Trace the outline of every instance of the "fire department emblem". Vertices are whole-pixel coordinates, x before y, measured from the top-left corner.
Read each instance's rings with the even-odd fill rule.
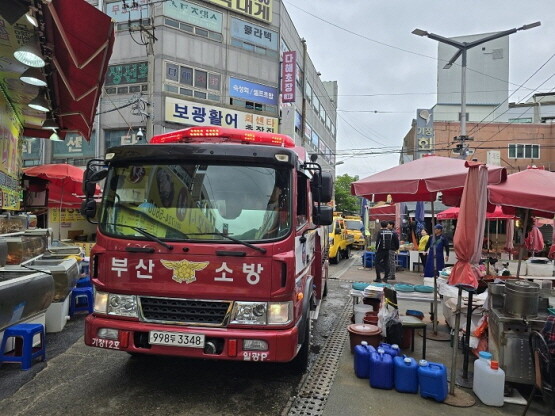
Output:
[[[209,262],[191,262],[186,260],[176,261],[160,260],[163,266],[173,271],[172,279],[177,282],[181,283],[185,281],[188,284],[196,281],[195,273],[206,268],[209,264]]]

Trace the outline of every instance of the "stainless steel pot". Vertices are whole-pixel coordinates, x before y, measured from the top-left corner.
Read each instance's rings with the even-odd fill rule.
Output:
[[[515,279],[505,280],[505,291],[504,312],[511,315],[525,318],[537,316],[538,312],[540,285],[536,283],[527,280]]]
[[[492,307],[501,309],[504,307],[505,283],[488,283],[488,289],[491,299]]]

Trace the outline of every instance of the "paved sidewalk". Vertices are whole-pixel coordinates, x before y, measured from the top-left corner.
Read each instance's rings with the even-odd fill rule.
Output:
[[[524,409],[523,405],[505,403],[504,407],[492,407],[482,404],[478,398],[474,396],[471,389],[461,389],[475,398],[476,403],[471,407],[464,408],[451,406],[431,400],[422,398],[419,394],[408,394],[400,393],[394,390],[383,390],[371,388],[367,379],[358,379],[354,374],[353,363],[353,356],[350,351],[348,338],[339,361],[338,370],[325,406],[324,415],[334,416],[344,414],[366,416],[370,414],[383,416],[414,415],[447,415],[453,416],[464,415],[521,415]],[[427,339],[426,360],[434,362],[446,364],[448,376],[450,372],[453,350],[449,341],[436,341]],[[363,268],[360,256],[361,252],[355,253],[353,263],[350,267],[338,276],[339,280],[352,282],[356,281],[370,282],[376,277],[373,269]],[[423,280],[419,273],[406,271],[397,271],[395,280],[390,283],[399,283],[422,284]],[[399,301],[400,313],[404,314],[407,309],[421,310],[425,315],[425,320],[429,322],[428,333],[431,327],[427,303]],[[417,360],[421,359],[422,349],[422,336],[415,336],[415,348],[413,354],[409,349],[402,351],[407,355],[412,356]],[[544,413],[541,401],[538,397],[534,402],[529,410],[527,415],[539,415]],[[449,332],[444,320],[441,304],[438,308],[439,325],[438,331]],[[461,371],[463,364],[463,358],[462,349],[457,352],[457,368]],[[524,397],[528,397],[529,386],[518,385]],[[471,354],[468,370],[472,372],[474,358]]]

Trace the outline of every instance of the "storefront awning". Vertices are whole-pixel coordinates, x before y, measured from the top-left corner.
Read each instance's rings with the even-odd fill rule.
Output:
[[[114,26],[111,18],[84,0],[53,0],[44,7],[45,34],[47,48],[51,48],[51,75],[48,80],[48,87],[55,105],[54,116],[60,127],[58,134],[62,137],[68,132],[78,132],[89,141],[99,99],[114,41]],[[26,129],[24,134],[31,137],[49,137],[52,131],[36,129]]]

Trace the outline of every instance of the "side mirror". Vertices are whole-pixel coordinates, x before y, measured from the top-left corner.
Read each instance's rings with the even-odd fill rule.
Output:
[[[96,184],[107,177],[108,171],[107,169],[98,170],[94,170],[88,167],[83,174],[83,187],[82,185],[83,193],[87,196],[93,196],[95,192],[96,188]]]
[[[97,206],[97,204],[95,200],[91,198],[91,199],[87,198],[82,204],[80,209],[80,213],[88,219],[93,218],[96,216]]]
[[[317,225],[327,226],[333,224],[333,207],[328,206],[324,205],[320,205],[319,207],[315,207],[313,215],[313,223]],[[338,231],[341,233],[341,230]]]
[[[334,185],[333,175],[329,172],[322,172],[322,186],[320,196],[320,203],[327,203],[331,201],[333,197]],[[333,214],[333,209],[332,212]]]
[[[84,193],[86,197],[91,198],[94,196],[96,189],[96,183],[92,182],[85,182],[83,186],[85,192]]]
[[[330,172],[315,172],[312,178],[311,183],[311,190],[313,194],[313,201],[323,203],[327,203],[332,200],[333,192],[333,177]]]

